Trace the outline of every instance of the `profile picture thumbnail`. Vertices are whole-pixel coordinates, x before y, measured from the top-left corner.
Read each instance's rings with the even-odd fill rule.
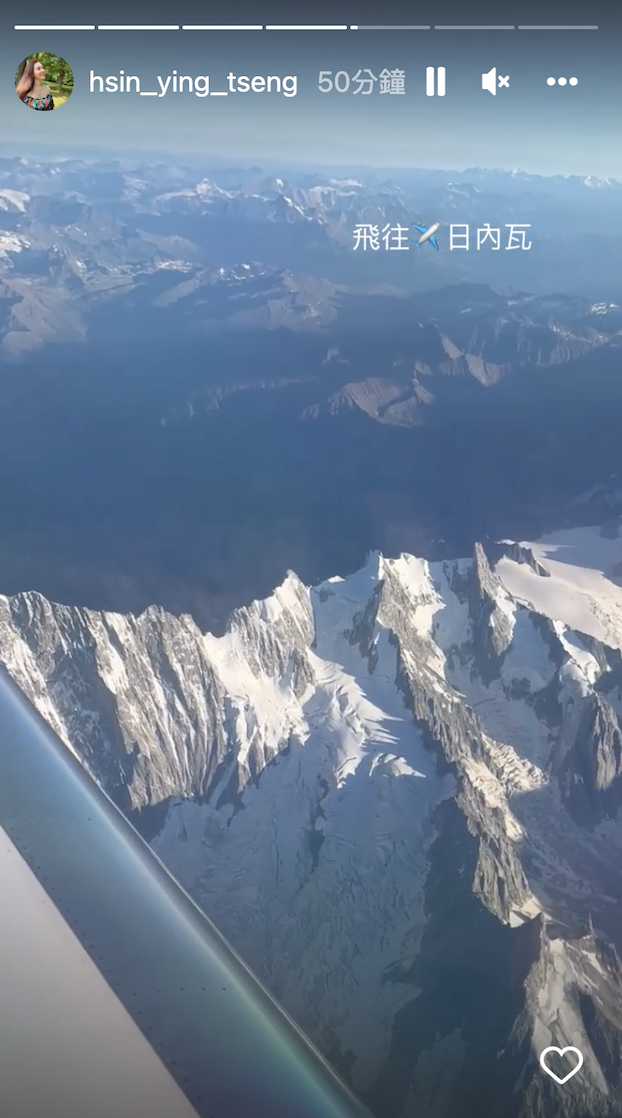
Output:
[[[66,61],[58,55],[47,52],[40,52],[29,56],[20,63],[15,76],[16,91],[20,99],[27,107],[41,111],[57,109],[67,101],[73,90],[73,73]]]

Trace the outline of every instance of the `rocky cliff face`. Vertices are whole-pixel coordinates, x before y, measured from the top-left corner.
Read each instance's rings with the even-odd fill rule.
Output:
[[[202,633],[193,621],[152,607],[137,618],[53,605],[33,592],[0,599],[0,658],[19,685],[101,784],[150,840],[156,851],[295,1018],[383,1118],[610,1118],[622,1114],[621,1048],[622,826],[616,819],[622,799],[622,591],[608,576],[619,558],[619,541],[580,530],[535,546],[477,547],[473,558],[431,564],[406,555],[390,560],[374,553],[358,574],[308,589],[292,573],[270,598],[235,612],[223,637]],[[537,1057],[544,1046],[579,1046],[586,1060],[580,1073],[561,1088],[541,1073]]]

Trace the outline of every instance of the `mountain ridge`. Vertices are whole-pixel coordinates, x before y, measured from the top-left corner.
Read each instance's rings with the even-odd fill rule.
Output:
[[[580,1118],[618,1115],[622,1088],[611,1054],[622,1044],[620,935],[615,914],[622,893],[619,742],[622,591],[612,579],[622,544],[591,529],[578,529],[529,543],[477,546],[472,559],[424,562],[406,554],[392,560],[372,552],[361,571],[308,588],[292,572],[270,597],[234,611],[223,637],[206,634],[188,617],[176,618],[153,606],[137,618],[53,605],[34,593],[0,599],[0,661],[123,810],[149,835],[154,849],[293,1016],[382,1118],[445,1118],[450,1113],[488,1113],[494,1118]],[[537,1068],[538,1049],[575,1042],[586,1057],[580,1081],[559,1097]]]

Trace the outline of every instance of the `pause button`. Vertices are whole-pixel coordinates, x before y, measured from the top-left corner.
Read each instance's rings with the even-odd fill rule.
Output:
[[[445,67],[426,67],[426,92],[427,96],[444,96],[446,91],[446,72]]]

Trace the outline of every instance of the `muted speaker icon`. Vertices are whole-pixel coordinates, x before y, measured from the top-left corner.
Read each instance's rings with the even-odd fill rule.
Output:
[[[497,77],[496,67],[493,67],[488,73],[482,74],[482,89],[487,91],[496,96],[497,88],[509,88],[509,76],[502,77],[502,76]]]

